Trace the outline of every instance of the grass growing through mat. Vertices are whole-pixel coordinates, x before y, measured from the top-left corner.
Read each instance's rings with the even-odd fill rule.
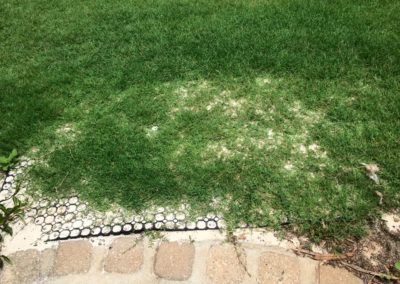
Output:
[[[150,203],[175,205],[184,199],[200,210],[207,211],[212,201],[219,200],[231,222],[241,221],[276,227],[285,219],[290,230],[316,238],[339,238],[351,235],[359,236],[365,223],[381,210],[375,191],[383,192],[385,211],[399,205],[400,101],[399,92],[400,72],[400,4],[390,1],[338,1],[334,3],[294,1],[129,1],[97,2],[63,1],[55,3],[37,0],[28,2],[4,1],[0,4],[0,56],[2,64],[0,68],[0,155],[15,147],[27,152],[33,145],[40,149],[36,155],[46,163],[36,167],[33,173],[35,186],[50,196],[76,192],[97,206],[115,203],[130,209],[141,209]],[[380,167],[381,185],[376,185],[367,178],[360,166],[361,162],[376,162]]]

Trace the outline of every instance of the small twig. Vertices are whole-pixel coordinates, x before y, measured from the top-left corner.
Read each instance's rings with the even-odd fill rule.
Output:
[[[400,278],[392,275],[381,273],[379,273],[367,270],[355,265],[347,263],[348,262],[341,261],[340,263],[343,265],[359,272],[371,275],[378,277],[383,278],[390,280],[400,280]]]
[[[353,257],[354,256],[354,252],[347,253],[339,255],[329,254],[325,254],[317,253],[302,249],[292,249],[297,253],[302,253],[308,255],[314,259],[317,260],[324,261],[328,261],[341,260]]]
[[[373,274],[369,280],[368,279],[368,284],[371,284],[374,279],[376,276],[374,275]]]
[[[68,176],[69,174],[69,172],[67,172],[67,173],[59,184],[55,187],[55,191],[57,192],[59,187],[62,185]]]
[[[316,260],[323,261],[338,261],[343,265],[347,267],[362,273],[368,274],[373,276],[370,280],[370,282],[376,277],[382,278],[390,280],[395,280],[399,281],[400,279],[400,278],[392,275],[383,273],[379,273],[367,270],[355,265],[348,263],[344,261],[345,259],[353,257],[355,251],[348,253],[343,254],[341,255],[325,254],[317,253],[302,249],[292,249],[297,253],[302,253],[310,256],[311,257]]]

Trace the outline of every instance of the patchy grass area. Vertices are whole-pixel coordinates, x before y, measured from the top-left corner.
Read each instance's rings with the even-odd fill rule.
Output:
[[[321,240],[361,235],[363,226],[382,209],[389,210],[399,205],[400,161],[400,3],[393,1],[338,1],[334,3],[296,0],[246,1],[90,1],[6,1],[0,3],[0,103],[0,155],[15,147],[26,153],[34,146],[38,149],[35,154],[42,162],[33,172],[35,186],[50,196],[76,192],[97,206],[105,207],[113,202],[130,209],[140,209],[151,203],[171,205],[186,201],[199,210],[206,211],[214,204],[224,211],[232,224],[242,221],[275,227],[284,222],[290,230]],[[381,184],[377,185],[366,177],[361,166],[362,162],[379,164]],[[384,205],[380,206],[375,191],[382,192]]]

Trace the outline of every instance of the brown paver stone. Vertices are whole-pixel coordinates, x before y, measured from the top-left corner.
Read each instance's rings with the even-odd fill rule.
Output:
[[[194,245],[190,243],[164,242],[159,247],[156,254],[154,266],[154,270],[156,275],[162,278],[173,280],[187,280],[191,276],[192,272],[192,268],[194,259],[195,251]]]
[[[296,283],[296,284],[300,282],[300,271],[298,259],[294,256],[290,256],[278,253],[272,252],[265,252],[260,256],[258,270],[258,276],[260,283],[267,284],[283,283],[287,284]]]
[[[241,283],[245,275],[246,271],[246,256],[244,251],[239,247],[235,248],[232,244],[224,244],[222,245],[216,245],[212,246],[209,250],[207,261],[207,275],[209,279],[212,283],[224,284],[228,284]]]
[[[54,249],[46,249],[40,253],[40,276],[42,277],[46,277],[50,275],[51,275],[53,269],[55,257],[56,255],[56,250]]]
[[[17,283],[17,281],[16,276],[15,276],[11,266],[10,265],[6,265],[0,273],[0,283],[5,284],[10,284]]]
[[[345,269],[343,268],[337,268],[327,265],[320,265],[320,284],[335,284],[339,283],[354,284],[361,284],[364,282],[363,281]]]
[[[57,250],[54,267],[54,275],[61,276],[69,274],[73,274],[84,273],[88,271],[90,267],[91,262],[92,250],[92,246],[90,242],[85,240],[81,240],[77,241],[68,241],[60,243],[58,250]]]
[[[39,271],[39,252],[31,249],[31,250],[20,251],[13,254],[9,256],[9,257],[13,264],[6,264],[5,268],[0,277],[0,283],[5,284],[18,284],[31,283],[38,280],[40,276]]]
[[[122,238],[115,239],[112,244],[104,263],[104,270],[108,272],[123,273],[132,273],[138,271],[141,267],[143,263],[143,243],[137,243],[136,239],[132,237],[120,237]]]

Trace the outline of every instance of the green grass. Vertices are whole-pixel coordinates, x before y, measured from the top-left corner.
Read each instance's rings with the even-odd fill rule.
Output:
[[[140,210],[151,204],[175,205],[185,200],[200,211],[208,211],[213,199],[217,201],[231,223],[245,222],[277,228],[284,219],[289,230],[318,239],[332,239],[361,235],[365,225],[382,210],[390,210],[399,206],[400,170],[400,4],[395,1],[303,1],[299,0],[143,1],[7,1],[0,2],[0,156],[15,148],[42,161],[32,172],[35,188],[49,195],[58,196],[76,192],[100,208],[115,203],[130,209]],[[366,177],[361,166],[362,162],[379,164],[381,184],[376,185]],[[379,206],[375,190],[384,193],[384,206]],[[30,155],[33,145],[40,151]]]

